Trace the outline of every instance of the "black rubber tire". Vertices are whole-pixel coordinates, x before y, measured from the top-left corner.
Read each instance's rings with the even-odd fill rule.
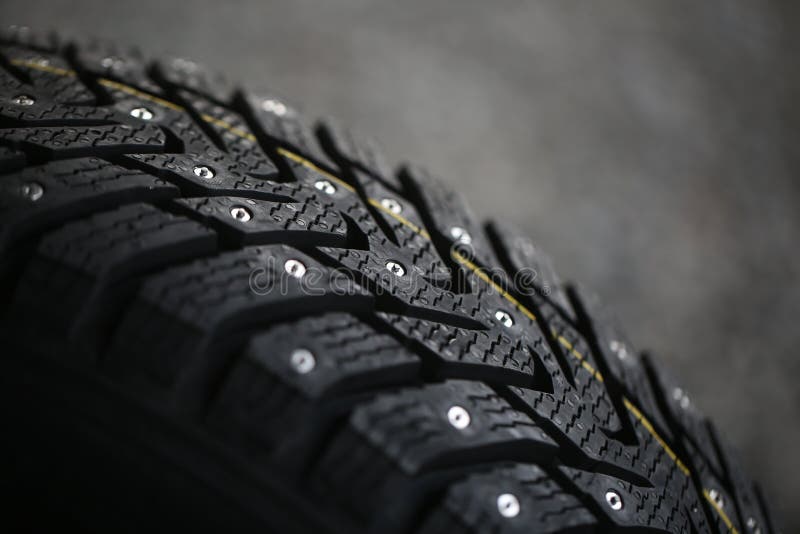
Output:
[[[27,530],[66,525],[104,532],[153,530],[351,532],[620,532],[774,532],[760,492],[688,397],[649,357],[639,355],[596,299],[558,281],[545,256],[513,228],[495,223],[480,227],[457,195],[415,166],[391,173],[374,147],[326,121],[312,125],[276,98],[236,89],[186,59],[152,63],[103,43],[70,44],[14,27],[0,36],[0,334],[2,338],[2,521]]]

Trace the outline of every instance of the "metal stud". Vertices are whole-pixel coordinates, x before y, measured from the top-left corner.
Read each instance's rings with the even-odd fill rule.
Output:
[[[749,530],[755,534],[761,534],[761,530],[757,522],[753,517],[749,517],[746,521],[746,525]]]
[[[241,222],[248,222],[252,217],[251,212],[246,208],[242,206],[236,206],[232,207],[230,211],[231,216],[235,219]]]
[[[286,105],[279,101],[274,99],[265,99],[261,105],[262,110],[272,113],[278,116],[283,116],[287,113],[287,109]]]
[[[471,418],[467,410],[460,406],[456,405],[450,407],[447,413],[448,420],[452,426],[458,429],[464,429],[470,425]]]
[[[336,191],[336,187],[328,180],[319,180],[314,183],[315,188],[327,194],[331,195]]]
[[[460,243],[467,244],[471,244],[472,238],[470,234],[462,227],[455,226],[450,228],[450,236],[455,240]]]
[[[623,502],[621,497],[616,491],[612,490],[608,490],[605,495],[606,501],[612,510],[618,511],[623,508]]]
[[[22,185],[22,194],[29,200],[34,202],[38,200],[42,197],[44,193],[44,189],[39,183],[35,182],[30,182]]]
[[[691,403],[689,398],[685,391],[680,388],[673,388],[673,399],[678,402],[681,408],[685,410],[688,409]]]
[[[152,119],[154,115],[148,108],[144,107],[139,107],[131,110],[130,115],[135,118],[143,120],[148,121]]]
[[[404,266],[398,262],[392,260],[386,261],[386,269],[393,274],[397,276],[405,276],[406,271]]]
[[[172,62],[172,67],[177,70],[186,73],[192,73],[198,70],[199,68],[198,64],[191,60],[183,58],[175,58]]]
[[[28,95],[22,94],[16,96],[12,99],[12,103],[17,105],[24,106],[30,106],[35,104],[35,99]]]
[[[199,177],[205,179],[212,179],[215,175],[214,171],[210,167],[204,166],[195,166],[193,170],[194,174]]]
[[[508,328],[514,325],[514,321],[510,314],[503,310],[497,310],[495,314],[496,320],[500,322],[504,326]]]
[[[615,353],[620,360],[625,360],[628,358],[629,354],[625,343],[616,340],[612,340],[609,344],[611,351]]]
[[[403,209],[402,205],[394,199],[390,198],[385,198],[380,201],[382,207],[392,213],[397,214],[402,213]]]
[[[715,489],[710,489],[708,495],[712,502],[720,509],[724,507],[724,501],[719,491]]]
[[[285,272],[291,276],[298,279],[302,278],[306,272],[306,267],[301,261],[294,259],[290,259],[285,262],[284,267]]]
[[[109,56],[102,59],[100,63],[102,67],[108,69],[115,68],[119,68],[125,62],[121,58],[114,56]]]
[[[306,374],[310,372],[315,368],[316,362],[314,355],[308,349],[300,348],[293,351],[290,358],[290,362],[295,371],[300,374]]]
[[[505,493],[498,496],[497,501],[497,507],[500,514],[505,517],[508,518],[516,517],[520,511],[520,503],[515,494]]]

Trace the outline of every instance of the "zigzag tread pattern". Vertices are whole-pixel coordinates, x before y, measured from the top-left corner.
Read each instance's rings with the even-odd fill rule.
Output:
[[[507,225],[479,226],[460,197],[418,166],[392,172],[376,145],[331,122],[314,125],[276,97],[245,92],[193,62],[179,58],[153,63],[138,54],[101,42],[67,44],[17,28],[0,34],[0,290],[10,296],[0,313],[15,315],[2,334],[18,341],[44,319],[54,325],[34,343],[43,355],[98,374],[146,406],[238,456],[252,478],[274,480],[306,506],[305,513],[330,518],[334,531],[428,532],[597,532],[640,528],[655,532],[772,532],[772,523],[753,484],[707,424],[675,394],[676,387],[640,357],[607,313],[581,292],[563,287],[546,256]],[[42,315],[35,304],[58,294],[57,304]]]

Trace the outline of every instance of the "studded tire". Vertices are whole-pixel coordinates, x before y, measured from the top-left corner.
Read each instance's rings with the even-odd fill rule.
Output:
[[[647,356],[641,357],[597,300],[578,287],[561,285],[542,252],[510,226],[477,223],[457,195],[417,166],[390,171],[374,146],[330,122],[310,123],[277,98],[238,89],[186,59],[154,62],[104,43],[61,43],[55,38],[14,27],[0,36],[0,298],[2,349],[2,518],[30,528],[70,524],[102,532],[160,530],[319,532],[606,532],[628,530],[677,533],[775,532],[757,487],[679,386]]]

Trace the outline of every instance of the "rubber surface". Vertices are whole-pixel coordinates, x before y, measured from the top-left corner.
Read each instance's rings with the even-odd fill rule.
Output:
[[[3,443],[13,521],[55,523],[64,516],[90,530],[265,528],[278,531],[385,532],[774,532],[758,489],[680,387],[648,357],[640,357],[604,307],[582,288],[562,285],[542,252],[511,227],[497,223],[480,226],[458,196],[417,166],[392,172],[374,145],[330,122],[310,123],[282,101],[236,88],[185,59],[146,62],[140,55],[103,43],[59,43],[56,38],[13,27],[0,36],[0,300],[7,371],[3,373],[4,410],[13,438]]]

